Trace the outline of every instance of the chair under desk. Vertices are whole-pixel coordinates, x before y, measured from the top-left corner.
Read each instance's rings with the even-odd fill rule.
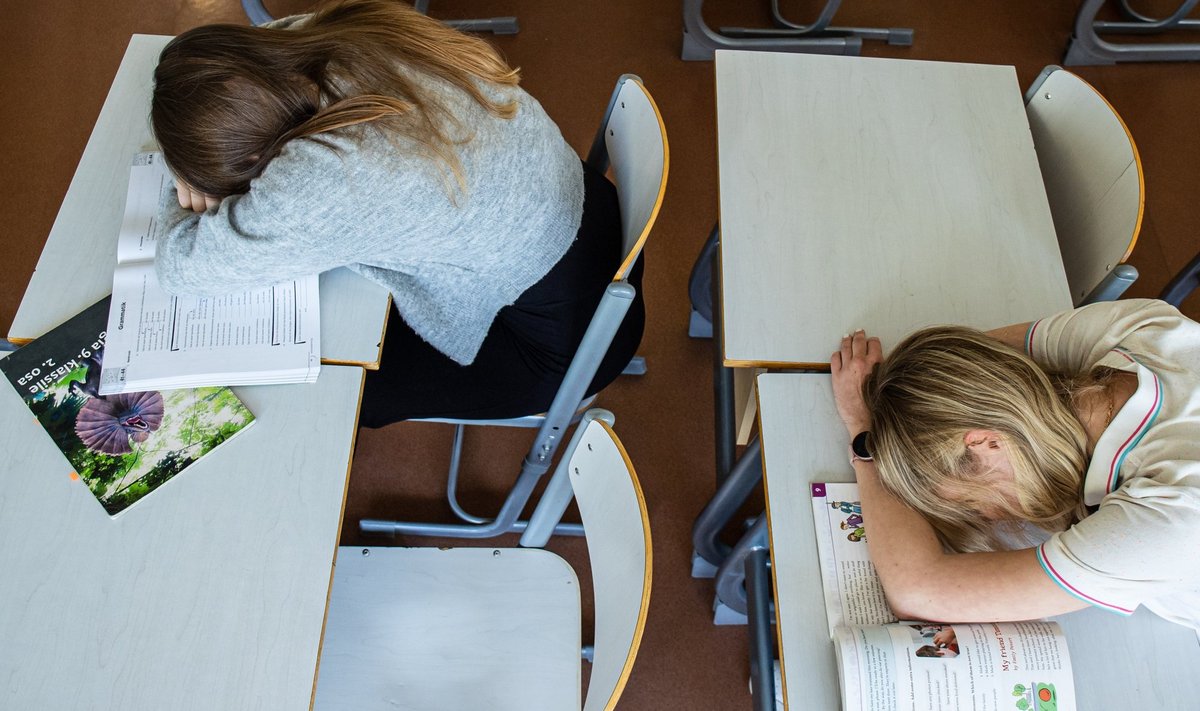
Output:
[[[828,635],[809,487],[810,483],[855,480],[847,455],[849,440],[834,405],[830,376],[821,374],[771,373],[757,378],[770,545],[771,574],[774,580],[775,623],[787,709],[831,709],[839,706],[833,647]],[[1192,709],[1200,695],[1200,642],[1195,631],[1163,620],[1143,609],[1126,619],[1100,609],[1091,608],[1055,617],[1067,635],[1079,709],[1137,708]]]

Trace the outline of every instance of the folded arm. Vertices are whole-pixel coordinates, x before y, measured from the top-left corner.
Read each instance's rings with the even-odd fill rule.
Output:
[[[1063,613],[1086,607],[1085,603],[1066,592],[1045,574],[1034,550],[958,554],[945,552],[931,525],[921,515],[890,495],[882,486],[875,463],[857,460],[854,464],[858,484],[869,550],[892,610],[901,618],[946,621],[995,621],[1028,619]],[[862,397],[862,382],[882,359],[880,342],[860,331],[843,339],[841,348],[831,359],[833,390],[839,413],[851,436],[869,428],[870,417]]]

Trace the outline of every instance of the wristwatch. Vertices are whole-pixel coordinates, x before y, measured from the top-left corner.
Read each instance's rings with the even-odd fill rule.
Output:
[[[869,445],[869,440],[870,432],[865,430],[855,435],[850,444],[850,463],[852,464],[857,461],[873,461],[873,457]]]

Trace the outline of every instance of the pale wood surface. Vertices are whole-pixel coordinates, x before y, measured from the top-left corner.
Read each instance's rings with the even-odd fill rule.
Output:
[[[917,327],[937,323],[958,323],[987,328],[1033,319],[1071,306],[1052,221],[1013,67],[853,57],[719,51],[716,61],[725,360],[731,365],[826,364],[841,335],[858,327],[883,337],[885,347]]]
[[[1118,115],[1099,93],[1083,79],[1068,71],[1056,70],[1047,77],[1026,108],[1073,301],[1078,304],[1116,266],[1126,259],[1136,240],[1143,204],[1143,185],[1135,145]]]
[[[632,464],[613,433],[601,420],[594,420],[589,423],[570,460],[570,482],[587,534],[588,555],[592,574],[595,605],[594,659],[584,711],[604,711],[618,697],[628,677],[640,643],[650,599],[652,545],[646,504]]]
[[[368,711],[372,710],[441,711],[446,709],[547,710],[579,709],[581,688],[581,629],[579,584],[572,568],[557,555],[538,549],[452,548],[370,548],[368,557],[358,547],[342,547],[338,553],[314,707],[318,711]]]
[[[59,212],[9,332],[9,339],[22,341],[38,337],[111,292],[117,240],[128,186],[130,165],[136,152],[157,149],[148,122],[153,72],[159,52],[171,38],[165,36],[133,35]],[[378,367],[380,347],[389,307],[387,290],[343,268],[320,275],[322,361]]]
[[[777,630],[788,707],[795,709],[838,709],[839,700],[832,645],[828,637],[815,540],[809,483],[825,481],[854,481],[853,471],[848,462],[848,436],[838,420],[828,375],[775,373],[758,376],[764,470],[776,596]],[[1200,694],[1200,643],[1195,632],[1141,610],[1128,620],[1096,608],[1057,617],[1068,637],[1079,709],[1140,708],[1193,709]]]
[[[0,387],[0,449],[5,453],[0,498],[0,709],[83,709],[140,711],[237,709],[300,710],[309,708],[364,372],[360,367],[325,367],[316,383],[239,388],[235,391],[255,415],[257,422],[113,520],[81,482],[69,479],[70,466],[12,388]]]
[[[766,370],[758,368],[737,368],[733,370],[734,380],[735,428],[737,445],[746,445],[750,440],[756,420],[757,406],[755,383],[756,376]]]
[[[833,404],[829,375],[769,373],[757,377],[761,441],[777,619],[776,628],[787,706],[794,709],[838,709],[840,704],[834,653],[827,626],[815,537],[810,484],[816,482],[854,482],[854,472],[848,461],[849,438]]]
[[[629,79],[621,84],[606,126],[605,139],[621,209],[624,259],[616,278],[624,278],[643,247],[660,210],[666,188],[669,165],[669,152],[666,132],[657,108],[649,92],[639,80]]]

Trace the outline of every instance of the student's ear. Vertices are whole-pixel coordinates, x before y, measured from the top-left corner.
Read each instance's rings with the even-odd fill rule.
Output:
[[[998,448],[1001,438],[1001,434],[993,430],[975,429],[965,433],[963,437],[964,443],[968,448],[973,447],[986,446],[992,449]]]

